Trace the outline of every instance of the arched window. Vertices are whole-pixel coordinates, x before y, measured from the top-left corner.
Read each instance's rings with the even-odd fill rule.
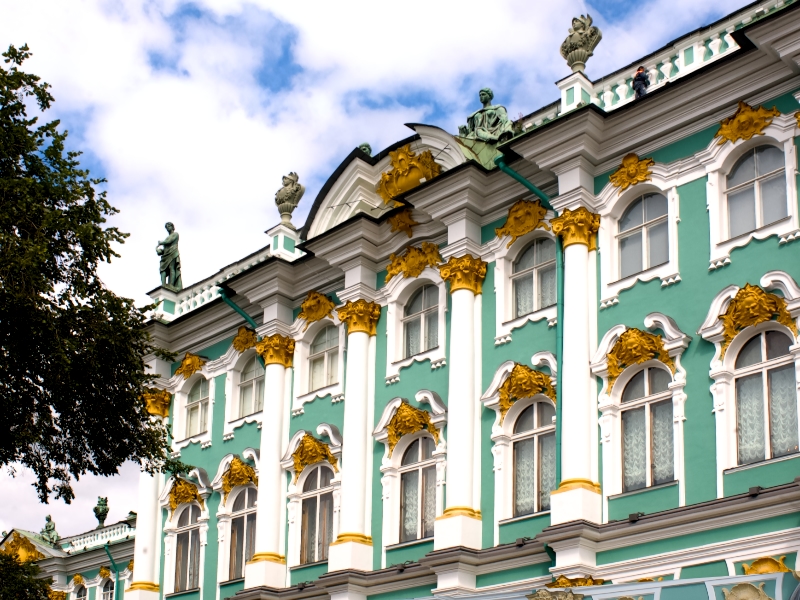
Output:
[[[310,392],[336,383],[338,378],[339,334],[337,326],[328,326],[316,336],[311,346],[309,358],[310,372]]]
[[[251,560],[254,553],[256,525],[256,511],[255,506],[257,498],[257,490],[253,488],[248,488],[241,491],[235,498],[232,509],[230,545],[229,579],[238,579],[244,577],[244,565]]]
[[[555,411],[552,405],[545,402],[537,402],[524,409],[517,418],[514,424],[512,440],[513,445],[514,477],[513,491],[514,517],[550,509],[550,495],[555,486],[555,468],[556,464],[555,439],[555,428],[553,421]]]
[[[622,453],[623,493],[672,481],[674,480],[674,447],[672,395],[668,388],[672,378],[668,370],[657,367],[647,367],[636,373],[624,388],[621,399],[622,419]]]
[[[514,318],[519,317],[552,305],[556,302],[555,245],[552,239],[544,238],[535,241],[523,252],[514,264],[512,277],[514,292]]]
[[[436,285],[426,285],[414,294],[405,306],[403,323],[405,356],[406,358],[429,350],[438,346],[438,298],[439,292]]]
[[[775,146],[763,145],[750,150],[740,158],[727,177],[726,188],[728,215],[729,237],[733,238],[779,220],[787,216],[787,193],[785,175],[785,161],[783,151]]]
[[[412,442],[403,455],[400,470],[401,491],[400,496],[400,543],[433,536],[436,507],[436,467],[432,454],[435,448],[434,440],[426,436]]]
[[[619,221],[619,231],[618,236],[620,268],[620,279],[667,262],[669,258],[668,224],[667,220],[668,206],[666,197],[661,194],[656,193],[645,195],[635,200],[625,211]]]
[[[190,437],[197,434],[207,431],[207,427],[209,396],[209,384],[207,379],[201,379],[194,384],[188,396],[186,411],[186,437]]]
[[[768,331],[752,337],[742,348],[736,358],[734,375],[735,379],[738,449],[738,463],[741,465],[783,456],[798,452],[797,384],[795,378],[795,365],[789,350],[791,339],[781,332]]]
[[[199,506],[191,505],[184,508],[178,519],[176,552],[175,573],[175,592],[199,588],[199,573],[200,551],[199,526],[198,522],[201,512]]]
[[[75,598],[78,600],[86,600],[87,596],[87,590],[83,585],[79,585],[76,589],[74,593],[75,593]]]
[[[331,484],[333,477],[333,470],[323,465],[317,465],[308,475],[303,485],[302,504],[301,543],[300,560],[301,564],[312,563],[327,560],[328,556],[328,547],[332,541],[333,527],[333,496]]]
[[[104,585],[102,589],[102,600],[114,600],[114,581],[108,580]]]
[[[265,369],[258,357],[254,356],[246,365],[240,377],[239,396],[239,410],[238,417],[242,417],[259,412],[263,409],[264,387],[264,377]]]

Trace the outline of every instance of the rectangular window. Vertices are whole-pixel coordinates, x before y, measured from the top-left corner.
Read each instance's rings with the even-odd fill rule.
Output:
[[[764,407],[762,378],[761,373],[736,379],[737,421],[738,453],[738,461],[740,465],[761,461],[765,459],[765,440]]]
[[[438,346],[438,312],[430,312],[425,316],[426,326],[426,344],[425,351]]]
[[[419,470],[414,470],[402,474],[401,478],[400,543],[417,539],[417,527],[419,515],[418,497],[419,495]]]
[[[405,326],[405,349],[406,347],[405,358],[420,353],[421,349],[421,318],[417,318],[412,320],[406,321]]]
[[[671,400],[650,405],[652,438],[651,442],[652,484],[655,485],[674,481],[674,447],[673,424],[673,409]]]
[[[640,230],[634,234],[620,239],[619,243],[620,253],[621,278],[643,271],[642,231]]]
[[[311,372],[311,391],[325,387],[325,375],[324,354],[311,360],[310,370]]]
[[[536,512],[535,493],[535,450],[536,438],[529,438],[514,443],[514,517]]]
[[[733,238],[756,229],[755,192],[755,188],[751,186],[740,191],[728,194],[728,201],[729,223],[730,237]]]
[[[332,542],[333,530],[333,497],[332,493],[328,493],[320,495],[319,527],[319,537],[317,561],[328,560],[328,550],[329,546]]]
[[[315,562],[314,552],[317,544],[316,518],[317,514],[317,496],[307,498],[302,501],[302,524],[301,528],[303,533],[301,541],[301,563],[303,564]]]
[[[797,402],[797,390],[795,380],[795,366],[792,364],[768,371],[768,380],[770,404],[770,439],[772,451],[772,457],[779,457],[798,452],[798,425]]]
[[[551,493],[556,487],[556,445],[555,434],[539,435],[539,483],[540,511],[550,510],[550,501]]]
[[[623,468],[623,491],[627,492],[643,488],[647,486],[646,477],[646,430],[645,407],[622,412],[622,428],[623,446],[622,450]]]
[[[230,554],[229,575],[229,580],[237,579],[243,577],[243,567],[242,560],[244,548],[245,536],[244,530],[245,522],[244,516],[231,520]]]
[[[436,508],[436,466],[430,466],[422,470],[423,478],[423,492],[422,505],[423,509],[422,534],[423,538],[433,537]]]

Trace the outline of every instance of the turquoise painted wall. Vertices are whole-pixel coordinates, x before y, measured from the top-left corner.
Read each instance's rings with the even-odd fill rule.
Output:
[[[550,526],[551,520],[549,512],[532,515],[523,519],[518,519],[512,522],[499,524],[499,543],[504,544],[511,543],[518,539],[527,537],[532,539],[537,535],[545,528]]]
[[[755,486],[766,488],[792,482],[800,473],[800,456],[777,462],[763,464],[732,472],[724,472],[723,477],[724,492],[726,496],[734,495],[748,492],[749,488]]]
[[[386,550],[386,566],[399,565],[409,561],[414,562],[418,562],[420,558],[433,551],[433,541],[431,540]]]
[[[540,563],[496,572],[477,575],[476,579],[477,587],[483,587],[501,584],[522,579],[526,579],[544,576],[549,574],[551,563]]]
[[[394,591],[366,596],[371,600],[411,600],[415,598],[425,598],[431,596],[431,590],[430,586],[418,586]]]
[[[727,565],[725,560],[682,567],[680,573],[680,579],[708,578],[713,577],[723,577],[729,575]]]
[[[608,521],[623,520],[628,518],[630,514],[640,512],[647,514],[675,508],[679,506],[678,485],[674,483],[641,490],[610,498],[608,502]]]
[[[294,567],[290,569],[290,581],[292,585],[296,585],[299,583],[313,581],[317,579],[328,571],[328,565],[326,560],[325,562],[310,564],[310,565]]]

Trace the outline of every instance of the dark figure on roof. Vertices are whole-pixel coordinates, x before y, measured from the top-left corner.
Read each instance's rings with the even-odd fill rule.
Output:
[[[46,515],[46,523],[44,527],[40,533],[41,537],[46,541],[52,544],[56,543],[59,538],[60,537],[55,528],[56,526],[52,519],[51,515]]]
[[[647,88],[650,84],[649,75],[645,70],[643,66],[639,66],[633,78],[633,88],[635,92],[635,98],[640,98],[646,95],[647,92]]]
[[[180,291],[182,288],[182,283],[180,259],[178,247],[179,236],[171,222],[166,222],[165,227],[169,235],[165,239],[158,242],[156,249],[157,254],[160,256],[160,271],[162,286],[175,291]]]
[[[466,126],[459,126],[459,135],[464,138],[474,139],[493,144],[501,143],[514,136],[513,123],[509,120],[506,108],[500,105],[492,105],[493,93],[490,88],[482,88],[479,93],[479,97],[483,106],[468,117]]]

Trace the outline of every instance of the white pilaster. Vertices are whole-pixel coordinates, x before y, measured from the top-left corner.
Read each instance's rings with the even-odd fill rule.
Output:
[[[138,488],[138,506],[134,555],[134,570],[133,583],[125,592],[126,598],[136,600],[158,600],[160,596],[160,589],[158,583],[157,564],[159,544],[158,536],[159,496],[159,481],[160,475],[152,475],[141,471]]]

